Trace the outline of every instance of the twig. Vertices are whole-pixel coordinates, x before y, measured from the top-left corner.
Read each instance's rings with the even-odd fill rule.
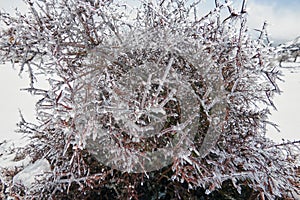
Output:
[[[266,148],[276,147],[289,145],[293,145],[300,144],[300,140],[295,141],[291,142],[291,141],[278,144],[272,145],[273,146],[269,146]]]

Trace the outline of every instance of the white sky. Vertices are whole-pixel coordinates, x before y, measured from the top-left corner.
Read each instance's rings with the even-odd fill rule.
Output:
[[[273,40],[285,41],[294,39],[300,35],[300,28],[299,24],[300,14],[299,10],[300,6],[300,0],[248,0],[248,11],[249,15],[248,22],[248,26],[255,28],[261,28],[265,20],[268,24],[268,31],[271,38]]]
[[[268,30],[269,34],[274,41],[289,41],[300,35],[300,28],[298,20],[300,19],[300,0],[248,0],[247,10],[249,15],[248,22],[249,29],[260,28],[265,21],[269,23]],[[2,96],[0,99],[0,141],[3,139],[12,139],[21,137],[14,132],[16,128],[16,124],[19,120],[18,109],[21,109],[24,115],[29,121],[35,119],[34,112],[35,98],[26,92],[20,92],[20,88],[28,87],[28,80],[25,72],[22,79],[18,76],[18,71],[11,68],[11,65],[7,64],[5,65],[0,65],[0,89]],[[299,115],[300,111],[300,73],[291,73],[285,70],[285,83],[280,83],[280,87],[283,92],[283,94],[275,98],[275,103],[279,111],[273,111],[271,120],[280,125],[281,133],[277,133],[274,129],[270,128],[269,133],[270,137],[277,141],[283,138],[291,140],[300,139],[300,119]],[[16,6],[22,12],[25,8],[22,0],[0,0],[0,10],[4,9],[9,12],[13,12],[13,10]],[[213,2],[213,0],[206,0],[207,4]],[[237,4],[238,0],[233,0],[233,4]]]

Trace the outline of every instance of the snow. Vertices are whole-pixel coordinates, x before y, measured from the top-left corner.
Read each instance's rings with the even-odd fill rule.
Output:
[[[26,166],[31,160],[29,156],[26,156],[24,159],[17,161],[14,160],[18,153],[19,152],[16,152],[12,151],[12,148],[17,147],[21,147],[23,146],[28,142],[21,139],[20,139],[13,142],[11,141],[0,141],[0,171],[4,168],[19,167]]]
[[[272,109],[271,113],[270,120],[275,123],[279,125],[280,132],[278,133],[273,127],[269,126],[268,129],[267,136],[277,142],[282,142],[282,139],[291,141],[296,140],[300,140],[300,134],[298,125],[300,124],[300,118],[296,116],[300,113],[300,108],[299,104],[300,100],[300,62],[294,63],[286,62],[281,64],[284,68],[282,70],[284,75],[283,78],[284,82],[279,82],[279,87],[282,92],[282,95],[275,95],[274,99],[274,103],[277,108],[277,111]]]
[[[51,171],[49,162],[45,159],[39,159],[41,160],[37,160],[35,163],[31,164],[24,168],[24,169],[14,176],[13,181],[13,183],[18,185],[20,184],[26,187],[26,188],[30,188],[35,181],[35,180],[40,179],[42,178],[40,177],[46,173]]]

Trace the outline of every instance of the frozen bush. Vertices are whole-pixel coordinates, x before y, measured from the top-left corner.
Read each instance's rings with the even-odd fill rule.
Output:
[[[271,199],[288,195],[293,191],[300,192],[296,185],[299,180],[296,171],[299,149],[297,144],[276,145],[265,137],[269,108],[274,107],[271,96],[279,90],[276,84],[279,75],[273,49],[266,38],[251,39],[247,31],[247,17],[244,2],[240,12],[235,11],[230,3],[215,1],[215,8],[205,15],[198,11],[202,1],[188,3],[184,1],[139,1],[135,7],[119,1],[56,0],[42,1],[26,0],[30,12],[25,14],[17,13],[17,18],[1,12],[0,19],[7,26],[0,34],[0,58],[2,62],[10,62],[19,66],[21,72],[26,71],[31,79],[28,91],[42,97],[36,104],[38,124],[30,124],[23,119],[19,124],[20,130],[31,137],[30,154],[34,161],[46,158],[51,166],[51,175],[43,180],[38,180],[33,188],[21,195],[30,198],[54,198],[93,197],[135,199],[166,199],[171,198],[182,199],[206,195],[214,195],[214,191],[231,185],[241,196],[252,193],[255,197]],[[39,75],[47,75],[50,89],[45,90],[38,88],[35,83]]]

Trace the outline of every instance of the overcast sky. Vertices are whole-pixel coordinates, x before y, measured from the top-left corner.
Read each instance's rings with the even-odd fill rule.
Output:
[[[269,24],[268,29],[270,36],[273,40],[285,41],[294,39],[300,35],[300,28],[299,24],[300,14],[299,10],[300,8],[300,0],[248,0],[248,10],[249,16],[248,23],[249,27],[256,28],[260,28],[265,20]]]
[[[291,40],[300,35],[300,25],[299,27],[300,14],[299,10],[300,6],[300,0],[248,0],[247,9],[249,17],[248,20],[248,25],[250,29],[261,28],[265,20],[269,25],[268,30],[271,40],[278,42],[283,42]],[[0,139],[7,138],[11,139],[16,137],[14,131],[16,128],[15,124],[19,121],[18,108],[20,108],[28,119],[34,119],[34,105],[35,101],[33,97],[25,92],[20,92],[19,89],[28,86],[28,80],[25,73],[22,79],[18,77],[18,71],[12,69],[10,65],[6,65],[0,65],[0,88],[1,92],[0,105],[0,119],[1,123],[0,130]],[[298,127],[300,123],[300,117],[294,114],[296,113],[300,114],[300,108],[299,104],[300,100],[300,73],[294,74],[285,71],[286,78],[285,76],[286,82],[280,84],[283,94],[275,98],[275,102],[278,108],[279,112],[273,112],[272,120],[277,122],[280,126],[282,131],[280,135],[275,133],[273,129],[269,131],[277,141],[281,138],[294,139],[300,139],[300,130]],[[5,10],[12,13],[17,6],[20,11],[25,11],[24,3],[20,0],[0,0],[0,9],[1,11]],[[214,2],[214,0],[205,0],[208,4]],[[240,0],[233,0],[233,3],[237,5]]]

